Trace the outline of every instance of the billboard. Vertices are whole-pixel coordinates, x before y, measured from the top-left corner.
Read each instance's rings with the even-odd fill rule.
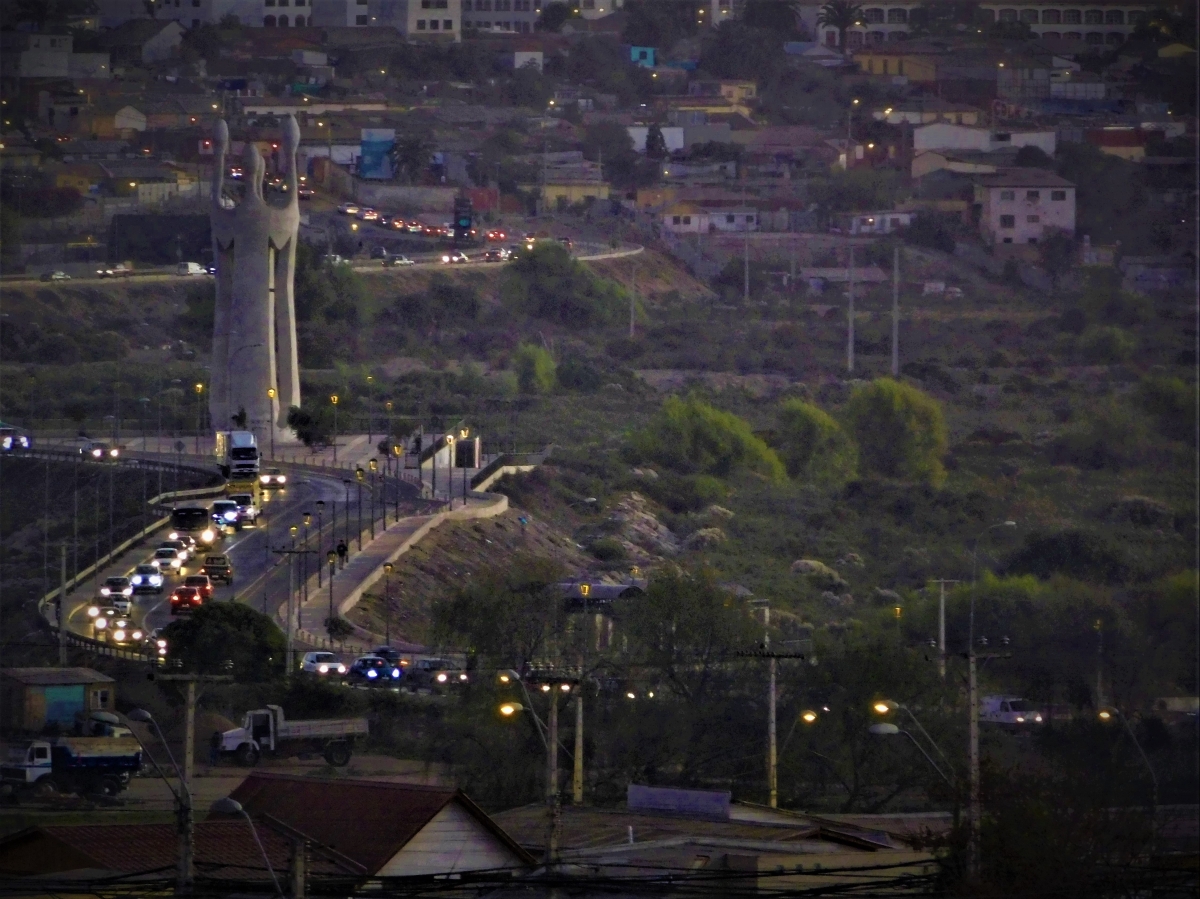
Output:
[[[358,176],[364,179],[391,180],[393,176],[391,153],[395,143],[395,129],[361,129],[360,156],[358,167]]]

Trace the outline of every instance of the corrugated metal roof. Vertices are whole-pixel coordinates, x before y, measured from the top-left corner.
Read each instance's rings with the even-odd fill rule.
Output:
[[[29,686],[46,686],[109,683],[115,683],[113,678],[89,668],[11,668],[0,670],[0,675]]]
[[[458,790],[377,780],[325,779],[254,772],[231,795],[253,816],[268,815],[346,856],[372,874],[378,871],[449,803],[457,802],[512,851],[525,861],[532,862],[532,858],[488,816]]]

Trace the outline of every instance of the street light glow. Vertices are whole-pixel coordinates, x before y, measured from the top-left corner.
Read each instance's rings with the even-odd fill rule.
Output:
[[[807,710],[802,713],[801,718],[806,724],[812,724],[819,718],[816,712],[809,710]]]

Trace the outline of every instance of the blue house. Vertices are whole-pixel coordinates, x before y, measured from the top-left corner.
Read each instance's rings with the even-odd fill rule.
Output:
[[[656,66],[656,50],[652,47],[647,47],[629,46],[631,62],[642,67],[653,68]]]

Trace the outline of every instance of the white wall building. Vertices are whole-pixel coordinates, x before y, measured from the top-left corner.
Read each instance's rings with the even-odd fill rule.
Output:
[[[521,34],[532,33],[541,14],[543,3],[551,0],[462,0],[463,30]]]
[[[1048,232],[1061,231],[1073,237],[1075,230],[1075,185],[1054,173],[1039,169],[1018,169],[979,177],[975,182],[974,197],[981,210],[980,230],[988,244],[1037,244]]]
[[[70,35],[10,32],[4,35],[0,57],[0,70],[6,78],[69,78],[73,39]]]
[[[913,140],[914,154],[930,150],[972,150],[986,152],[1034,145],[1052,157],[1056,148],[1056,135],[1053,130],[1041,131],[994,131],[988,128],[954,124],[947,122],[936,122],[913,129]]]

